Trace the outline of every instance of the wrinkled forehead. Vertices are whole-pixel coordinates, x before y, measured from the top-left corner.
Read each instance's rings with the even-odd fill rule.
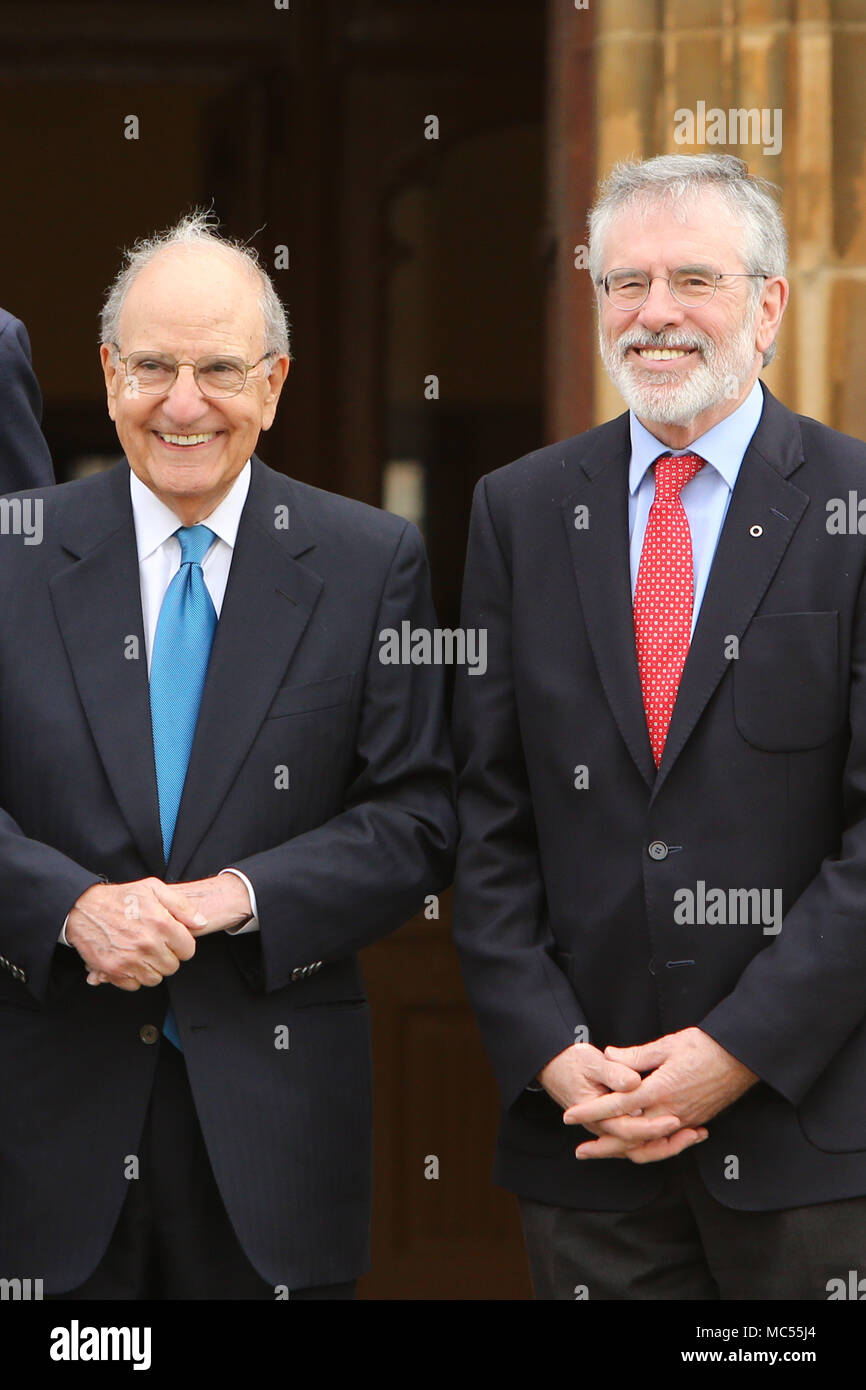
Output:
[[[125,352],[146,347],[168,351],[184,351],[193,347],[205,351],[233,348],[243,351],[263,350],[264,326],[260,303],[260,278],[245,262],[224,248],[172,247],[161,252],[135,276],[126,295],[120,317],[120,330]]]
[[[707,189],[694,192],[684,198],[661,195],[641,195],[613,214],[603,233],[602,253],[606,270],[615,265],[641,266],[647,259],[662,260],[672,268],[676,265],[714,264],[723,261],[743,261],[747,229],[743,221],[717,191]]]

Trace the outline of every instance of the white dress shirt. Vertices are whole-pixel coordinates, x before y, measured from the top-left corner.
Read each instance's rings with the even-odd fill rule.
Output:
[[[139,565],[140,589],[148,674],[149,675],[159,613],[169,585],[180,568],[181,548],[175,533],[184,523],[130,470],[130,489]],[[202,523],[215,533],[215,537],[202,563],[203,576],[218,618],[223,604],[238,529],[251,478],[251,466],[248,460],[225,497]],[[250,921],[229,932],[233,935],[259,930],[254,890],[246,876],[236,869],[226,868],[220,872],[235,873],[247,887],[253,916]],[[67,945],[64,922],[60,940]]]

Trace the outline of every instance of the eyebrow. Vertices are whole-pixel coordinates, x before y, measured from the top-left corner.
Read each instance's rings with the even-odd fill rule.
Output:
[[[702,272],[713,275],[719,275],[724,274],[705,263],[695,263],[693,264],[679,265],[668,268],[669,275],[678,271],[695,272]],[[617,266],[606,274],[621,273],[632,273],[649,274],[649,272],[632,266]]]

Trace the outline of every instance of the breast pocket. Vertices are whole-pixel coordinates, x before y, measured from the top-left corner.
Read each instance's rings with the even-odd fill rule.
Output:
[[[754,618],[745,635],[733,670],[734,718],[739,732],[751,745],[766,751],[800,751],[824,745],[839,729],[843,718],[838,667],[838,612],[764,614]]]
[[[345,704],[350,700],[356,673],[350,672],[312,683],[289,685],[279,688],[266,716],[271,719],[329,709]]]

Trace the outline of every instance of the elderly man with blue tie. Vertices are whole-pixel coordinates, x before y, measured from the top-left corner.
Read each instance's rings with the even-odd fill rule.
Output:
[[[382,665],[376,636],[383,626],[435,623],[421,536],[403,519],[308,486],[265,467],[253,451],[272,422],[289,367],[287,319],[269,278],[250,250],[226,241],[197,213],[132,250],[103,307],[101,357],[109,406],[126,457],[109,472],[44,493],[44,543],[0,551],[0,593],[7,617],[0,632],[0,881],[4,903],[0,933],[0,1275],[42,1278],[48,1297],[79,1299],[347,1299],[367,1265],[371,1185],[370,1016],[356,952],[398,926],[449,880],[455,837],[450,751],[443,723],[441,669]]]

